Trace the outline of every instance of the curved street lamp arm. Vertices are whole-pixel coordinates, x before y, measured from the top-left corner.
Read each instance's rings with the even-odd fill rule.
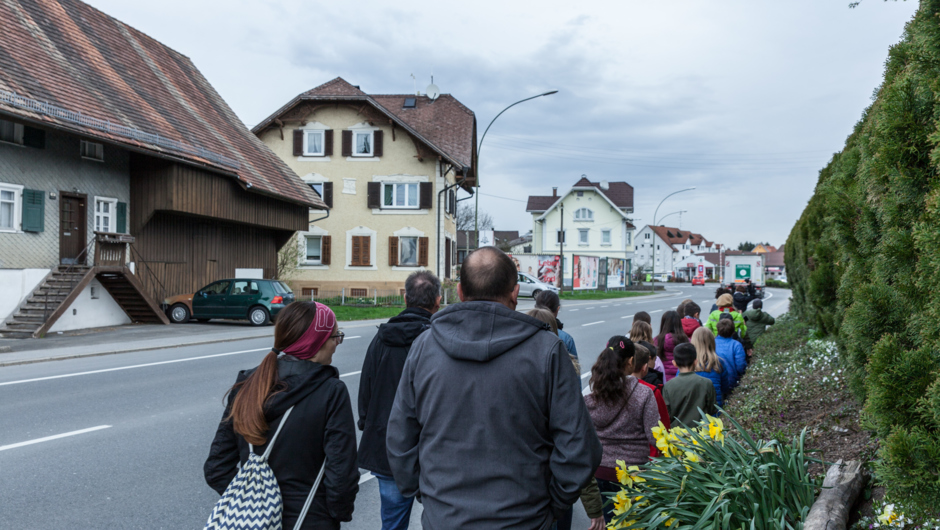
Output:
[[[683,192],[697,189],[695,187],[691,187],[681,190],[679,190],[668,195],[660,202],[656,209],[654,213],[654,219],[653,226],[657,226],[656,216],[658,212],[659,207],[665,202],[665,200],[674,195]]]
[[[661,219],[660,217],[660,222],[666,218],[672,215],[684,213],[685,213],[689,212],[685,210],[682,210],[674,212],[664,215]]]
[[[479,142],[477,150],[477,159],[482,146],[483,141],[487,133],[490,128],[499,116],[514,106],[519,104],[536,98],[550,95],[554,94],[558,92],[557,90],[553,90],[545,93],[533,96],[523,99],[511,104],[498,113],[491,121],[488,125],[483,134]]]

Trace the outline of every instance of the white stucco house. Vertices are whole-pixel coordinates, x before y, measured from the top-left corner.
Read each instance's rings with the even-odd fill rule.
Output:
[[[718,252],[719,245],[706,239],[700,234],[674,227],[645,225],[637,234],[635,257],[636,266],[641,267],[648,273],[664,274],[685,279],[695,276],[699,264],[705,264],[705,268],[714,268],[716,264],[708,258],[701,259],[701,255],[706,255]]]

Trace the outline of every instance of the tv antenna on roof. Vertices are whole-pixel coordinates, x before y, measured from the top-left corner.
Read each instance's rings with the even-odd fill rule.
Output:
[[[417,91],[416,84],[416,78],[414,74],[413,73],[409,75],[411,76],[413,80],[414,90],[415,95],[419,95],[421,94]]]
[[[436,100],[440,95],[440,90],[437,85],[434,84],[433,79],[433,74],[431,77],[431,84],[427,87],[426,91],[428,98],[432,101]]]

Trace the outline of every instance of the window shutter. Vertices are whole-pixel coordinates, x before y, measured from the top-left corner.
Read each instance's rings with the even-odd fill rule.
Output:
[[[44,232],[44,207],[45,193],[41,190],[36,190],[24,189],[22,197],[23,203],[23,209],[22,230],[26,232]]]
[[[299,129],[293,130],[293,156],[302,156],[303,154],[304,131]]]
[[[323,182],[323,198],[324,202],[329,208],[333,207],[333,182]]]
[[[326,236],[321,236],[321,265],[331,265],[331,236]]]
[[[324,133],[324,156],[332,156],[333,152],[333,130],[326,130]]]
[[[352,131],[344,130],[341,137],[341,156],[346,157],[352,157],[352,144],[353,140],[352,135]]]
[[[369,182],[367,185],[367,207],[373,209],[377,209],[381,208],[381,204],[380,200],[382,183],[378,182]]]
[[[371,236],[360,236],[361,242],[361,266],[371,266]]]
[[[429,237],[420,237],[418,242],[419,250],[418,255],[419,253],[419,266],[428,267],[429,247]]]
[[[429,182],[420,183],[420,209],[431,209],[433,205],[433,184]]]
[[[457,209],[457,196],[456,192],[452,190],[451,193],[450,197],[451,207],[450,212],[452,215],[456,215]]]
[[[23,141],[23,145],[29,147],[40,149],[44,149],[45,145],[45,132],[44,130],[26,126],[28,127],[24,127]]]
[[[351,266],[361,266],[361,236],[352,236],[351,239],[352,248],[351,251]]]
[[[373,156],[378,157],[383,156],[383,131],[378,130],[373,132]]]
[[[389,266],[398,266],[398,256],[399,252],[398,245],[399,241],[397,236],[389,236]]]
[[[116,232],[122,234],[127,233],[127,203],[121,202],[117,202],[116,215],[117,216],[116,223]]]

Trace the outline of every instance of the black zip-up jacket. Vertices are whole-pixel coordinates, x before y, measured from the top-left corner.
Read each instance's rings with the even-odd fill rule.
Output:
[[[419,335],[430,327],[431,312],[420,308],[409,308],[382,325],[367,350],[360,378],[358,408],[359,413],[358,428],[363,431],[358,452],[359,467],[386,476],[392,476],[386,450],[386,436],[388,421],[405,362],[412,344]]]
[[[349,395],[335,368],[285,355],[278,359],[279,380],[287,385],[286,390],[273,395],[267,402],[265,416],[269,425],[269,437],[275,432],[285,411],[295,406],[276,441],[268,461],[280,487],[283,503],[283,527],[292,529],[326,456],[327,462],[325,473],[302,527],[306,530],[340,529],[340,522],[351,521],[360,476],[356,461],[356,444],[355,427]],[[225,421],[237,391],[231,394],[204,467],[205,480],[211,488],[222,494],[237,473],[237,464],[247,462],[249,447],[244,438],[233,431],[232,421]],[[253,370],[240,371],[236,381],[244,381]],[[266,445],[253,447],[256,454],[263,454]]]
[[[758,298],[758,296],[747,293],[741,292],[735,292],[733,295],[733,307],[737,310],[742,313],[747,310],[748,304],[753,300]]]

